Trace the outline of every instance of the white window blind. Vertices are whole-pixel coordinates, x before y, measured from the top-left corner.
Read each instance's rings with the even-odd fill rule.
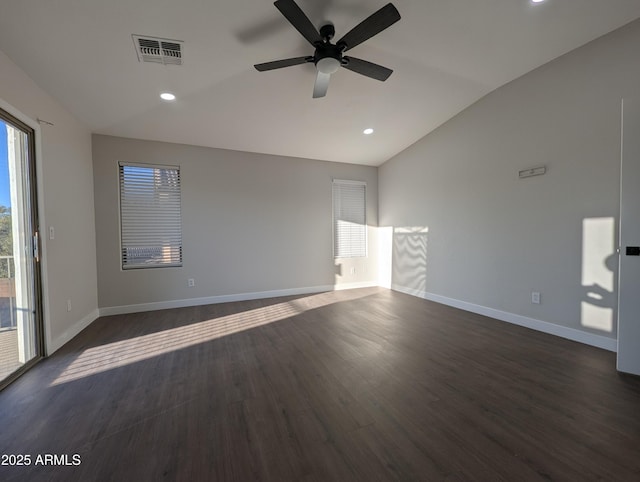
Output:
[[[181,193],[180,168],[173,166],[159,166],[135,164],[119,162],[120,190],[121,252],[123,269],[156,267],[165,267],[182,266],[181,205]]]
[[[333,195],[333,219],[334,241],[334,258],[359,257],[367,256],[366,220],[366,211],[365,194],[366,184],[358,181],[334,180],[332,189]]]

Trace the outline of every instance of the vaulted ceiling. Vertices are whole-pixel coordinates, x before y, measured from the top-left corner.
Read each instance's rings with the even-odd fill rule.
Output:
[[[494,89],[559,56],[640,17],[639,0],[547,0],[539,4],[526,0],[393,0],[403,19],[349,52],[353,55],[395,70],[385,83],[342,69],[333,75],[326,98],[311,99],[316,70],[312,63],[266,72],[257,72],[252,65],[272,60],[313,54],[313,49],[268,0],[107,0],[0,0],[0,49],[42,87],[95,133],[280,155],[371,165],[383,163]],[[386,3],[360,0],[296,0],[317,28],[328,20],[335,25],[336,39]],[[183,40],[183,66],[139,62],[131,34]],[[171,103],[159,99],[160,92],[172,91],[178,98]],[[367,127],[376,129],[372,136],[361,133]]]

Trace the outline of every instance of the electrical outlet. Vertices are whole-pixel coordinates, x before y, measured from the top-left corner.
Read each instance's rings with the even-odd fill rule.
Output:
[[[539,292],[532,292],[531,295],[531,303],[534,304],[540,304],[541,302],[541,296]]]
[[[193,278],[189,278],[191,279],[188,279],[188,286],[190,287],[194,287],[195,285],[195,280]]]

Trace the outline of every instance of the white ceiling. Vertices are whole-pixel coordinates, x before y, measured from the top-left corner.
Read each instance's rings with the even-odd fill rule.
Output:
[[[332,76],[327,98],[311,99],[315,73],[312,63],[259,74],[252,64],[291,57],[312,55],[312,48],[268,0],[20,0],[0,0],[0,48],[42,87],[95,133],[297,157],[373,165],[381,164],[494,89],[579,46],[640,17],[640,0],[549,0],[537,5],[528,0],[393,0],[403,18],[388,29],[352,50],[348,54],[389,67],[395,73],[384,83],[342,69]],[[327,20],[334,22],[337,39],[384,4],[387,0],[296,0],[317,27]],[[184,40],[184,65],[179,67],[138,62],[131,34]],[[158,93],[168,90],[179,96],[173,104],[161,101]],[[361,134],[366,126],[376,129],[371,137]]]

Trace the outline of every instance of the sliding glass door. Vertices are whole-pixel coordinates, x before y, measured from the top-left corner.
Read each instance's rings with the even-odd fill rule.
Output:
[[[0,389],[9,383],[41,358],[43,353],[39,258],[39,247],[35,182],[34,130],[0,109]]]

